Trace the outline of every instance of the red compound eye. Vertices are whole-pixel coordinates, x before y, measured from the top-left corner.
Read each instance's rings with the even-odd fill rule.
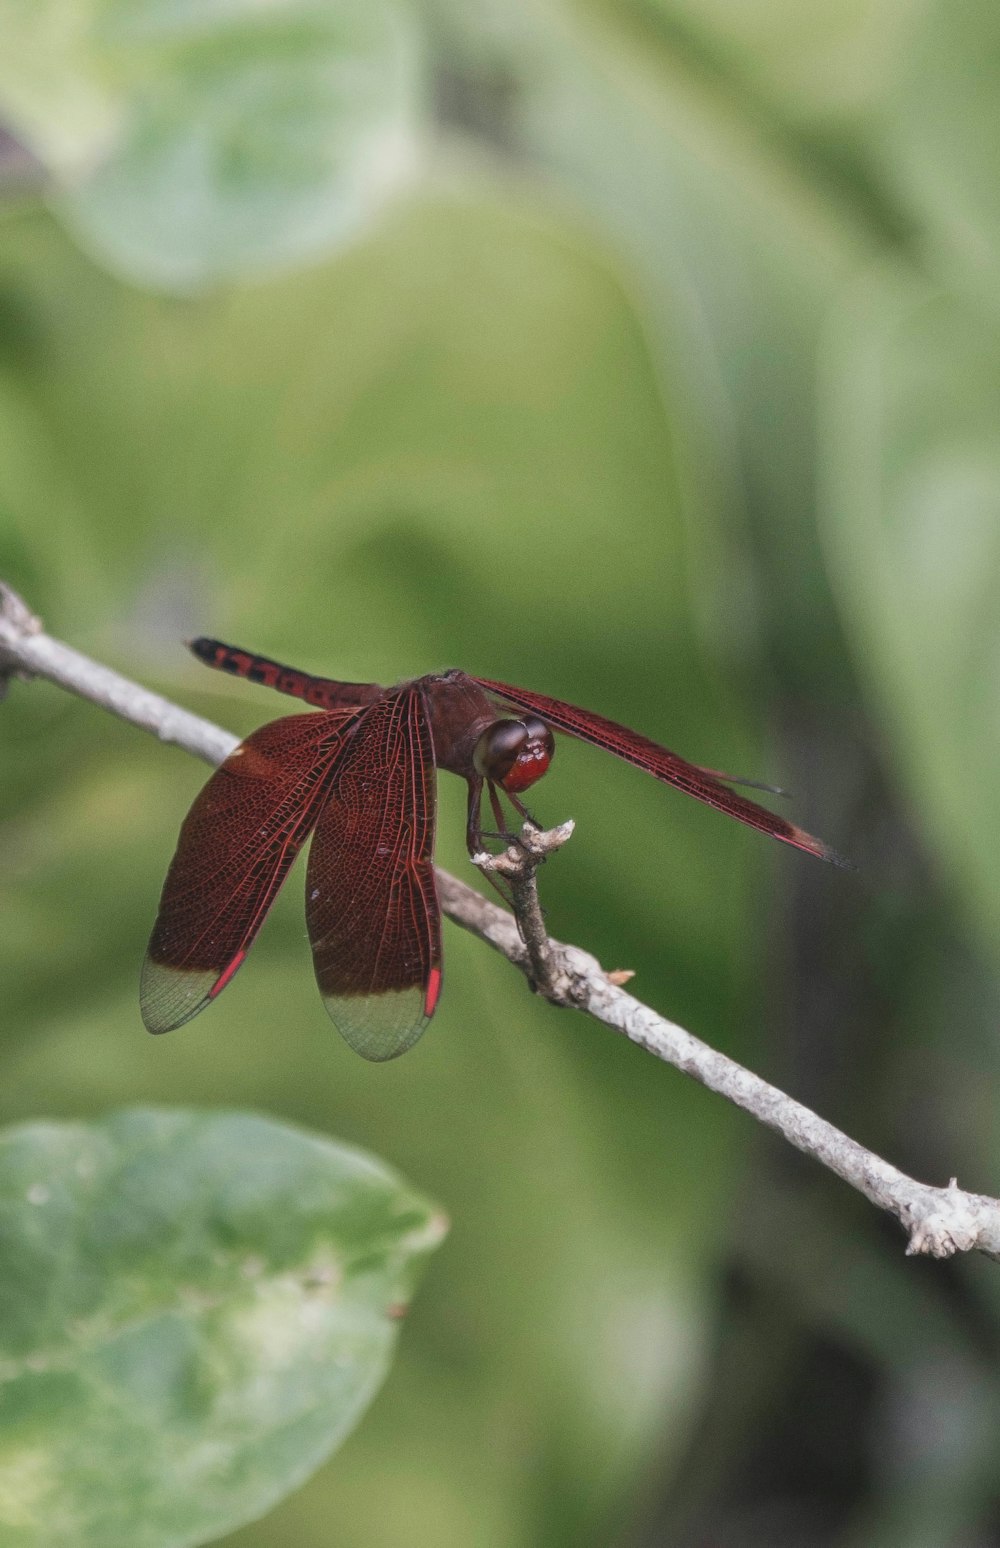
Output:
[[[486,779],[502,783],[513,767],[517,758],[528,742],[528,732],[520,721],[509,719],[496,721],[481,736],[474,750],[473,761],[476,771]]]
[[[548,726],[534,717],[525,717],[521,723],[526,734],[526,738],[509,771],[499,782],[508,793],[516,794],[528,788],[545,774],[554,754],[554,738]]]

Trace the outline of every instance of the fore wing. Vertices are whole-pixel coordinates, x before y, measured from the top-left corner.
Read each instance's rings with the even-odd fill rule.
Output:
[[[691,763],[635,731],[599,715],[552,698],[503,683],[476,678],[482,688],[521,709],[536,714],[550,726],[610,752],[680,790],[750,826],[802,850],[844,867],[848,864],[834,850],[800,828],[729,788],[716,773]]]
[[[370,709],[335,772],[313,838],[307,870],[307,920],[317,980],[328,1013],[348,1043],[368,1060],[383,1061],[401,1054],[419,1038],[436,1006],[441,984],[440,913],[433,872],[435,798],[433,742],[420,688],[412,684]]]
[[[300,847],[316,821],[328,777],[358,724],[358,715],[305,714],[272,721],[249,736],[213,774],[186,816],[164,887],[141,978],[141,1011],[148,1030],[158,1033],[170,1030],[191,1019],[221,992],[241,964]]]

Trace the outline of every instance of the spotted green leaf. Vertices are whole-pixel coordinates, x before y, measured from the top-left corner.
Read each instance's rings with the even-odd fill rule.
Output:
[[[419,1264],[444,1233],[442,1218],[379,1162],[316,1136],[249,1114],[137,1108],[94,1123],[33,1123],[0,1133],[0,1539],[7,1548],[173,1548],[204,1543],[258,1516],[310,1474],[354,1426],[383,1379]]]

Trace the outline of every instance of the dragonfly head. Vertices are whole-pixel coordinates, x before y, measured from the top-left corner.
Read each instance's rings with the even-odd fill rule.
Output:
[[[505,719],[494,722],[480,737],[473,754],[473,761],[476,772],[486,779],[499,783],[506,791],[516,794],[534,784],[547,770],[554,753],[554,738],[548,726],[536,717],[527,715],[519,719]]]

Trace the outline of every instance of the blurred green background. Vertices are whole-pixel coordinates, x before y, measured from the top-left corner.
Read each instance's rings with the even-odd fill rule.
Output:
[[[578,834],[542,877],[552,932],[636,973],[635,992],[920,1177],[998,1194],[998,841],[1000,817],[1000,11],[986,0],[598,0],[363,4],[361,0],[0,0],[0,569],[59,636],[240,733],[291,706],[197,666],[179,642],[202,631],[333,677],[389,681],[452,665],[563,696],[634,725],[693,759],[788,785],[796,818],[859,862],[853,877],[781,848],[590,750],[566,742],[532,805],[546,823],[574,816]],[[326,1022],[311,977],[298,876],[282,895],[246,969],[210,1014],[163,1040],[141,1031],[135,981],[164,872],[203,767],[47,685],[14,685],[0,715],[0,1120],[89,1115],[139,1100],[256,1108],[366,1146],[443,1204],[453,1232],[432,1261],[385,1390],[342,1452],[269,1518],[224,1540],[234,1548],[587,1548],[982,1548],[1000,1542],[1000,1271],[993,1263],[907,1261],[899,1229],[742,1116],[597,1026],[542,1005],[488,949],[447,925],[443,1007],[416,1051],[386,1068],[359,1061]],[[466,877],[459,782],[441,778],[439,860]]]

